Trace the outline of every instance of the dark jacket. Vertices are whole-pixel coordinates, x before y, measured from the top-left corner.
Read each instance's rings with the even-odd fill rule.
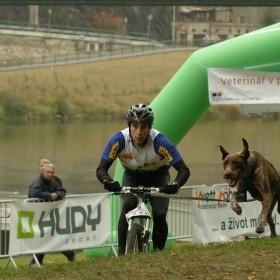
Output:
[[[53,179],[62,187],[62,182],[60,178],[55,175],[54,175]]]
[[[51,193],[57,193],[58,197],[57,201],[58,200],[60,200],[64,198],[66,194],[66,190],[61,186],[58,183],[55,179],[54,179],[50,181],[45,178],[42,173],[41,173],[39,177],[33,181],[29,187],[28,198],[37,198],[42,199],[46,201],[50,200],[51,196]]]

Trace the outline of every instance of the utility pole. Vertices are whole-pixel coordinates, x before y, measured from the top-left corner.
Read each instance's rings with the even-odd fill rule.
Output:
[[[149,40],[150,32],[150,28],[151,20],[153,19],[153,15],[149,14],[147,18],[148,18],[148,24],[147,37]]]
[[[173,17],[172,32],[172,44],[174,47],[175,43],[175,6],[173,6]]]
[[[128,20],[125,16],[124,21],[124,34],[126,37],[127,28],[127,24]]]
[[[35,25],[36,27],[39,23],[38,6],[39,5],[29,5],[29,25],[33,26]]]
[[[48,19],[48,31],[50,31],[50,25],[51,19],[52,9],[50,9],[52,8],[48,9],[49,18]]]

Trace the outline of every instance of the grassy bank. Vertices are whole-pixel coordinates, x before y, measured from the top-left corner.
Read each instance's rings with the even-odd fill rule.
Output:
[[[118,258],[114,257],[107,257],[103,256],[92,259],[84,259],[82,255],[78,255],[78,260],[75,264],[70,264],[58,259],[58,255],[52,255],[53,259],[48,255],[49,262],[42,268],[27,267],[22,265],[17,269],[10,266],[5,270],[1,272],[1,279],[13,279],[21,280],[38,279],[42,280],[47,279],[52,280],[73,279],[119,279],[146,279],[171,280],[175,279],[214,280],[238,280],[242,279],[251,280],[276,280],[280,279],[279,237],[271,239],[267,238],[246,240],[205,246],[201,245],[193,245],[189,243],[180,243],[176,242],[173,249],[164,251],[139,255],[129,255]]]
[[[8,104],[17,103],[20,111],[27,115],[29,119],[50,119],[55,117],[95,119],[103,116],[114,118],[118,118],[124,114],[128,107],[135,103],[141,102],[149,104],[174,75],[193,52],[187,51],[182,51],[180,52],[175,52],[120,59],[98,62],[73,65],[5,72],[1,72],[0,99],[2,104]],[[4,117],[17,109],[8,107],[8,111],[2,106],[0,113]]]
[[[20,70],[1,73],[0,96],[0,119],[17,122],[48,121],[55,119],[70,120],[81,119],[86,120],[111,119],[119,119],[124,118],[124,114],[131,105],[137,103],[150,103],[169,81],[192,54],[192,51],[177,51],[130,58],[117,59],[106,61],[54,67]],[[236,105],[220,106],[211,106],[204,116],[205,119],[221,118],[234,119],[241,117],[240,106]]]

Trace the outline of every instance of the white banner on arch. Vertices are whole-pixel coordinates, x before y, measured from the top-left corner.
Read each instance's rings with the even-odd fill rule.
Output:
[[[222,68],[208,68],[208,83],[209,101],[211,105],[230,104],[280,104],[280,72],[266,72],[246,70],[241,70]]]

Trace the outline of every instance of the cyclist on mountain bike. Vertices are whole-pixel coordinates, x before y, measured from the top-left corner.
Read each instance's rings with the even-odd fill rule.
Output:
[[[122,186],[128,186],[135,187],[140,186],[161,188],[162,193],[173,194],[177,193],[179,188],[185,184],[190,176],[190,172],[177,149],[165,136],[158,131],[152,128],[154,118],[154,114],[152,110],[148,105],[142,104],[134,104],[128,111],[126,116],[128,127],[113,136],[103,151],[100,163],[96,171],[96,176],[103,185],[105,189],[111,192],[116,192],[121,190],[119,182],[113,180],[107,172],[118,156],[124,168],[124,172],[122,180]],[[152,196],[150,200],[154,225],[152,233],[153,250],[163,250],[168,236],[168,227],[166,217],[169,204],[169,198],[157,196]],[[118,239],[119,255],[125,254],[126,236],[128,227],[125,214],[137,206],[137,201],[135,196],[122,196],[122,209],[118,225]],[[173,183],[170,183],[170,176],[169,169],[172,165],[178,172]]]

